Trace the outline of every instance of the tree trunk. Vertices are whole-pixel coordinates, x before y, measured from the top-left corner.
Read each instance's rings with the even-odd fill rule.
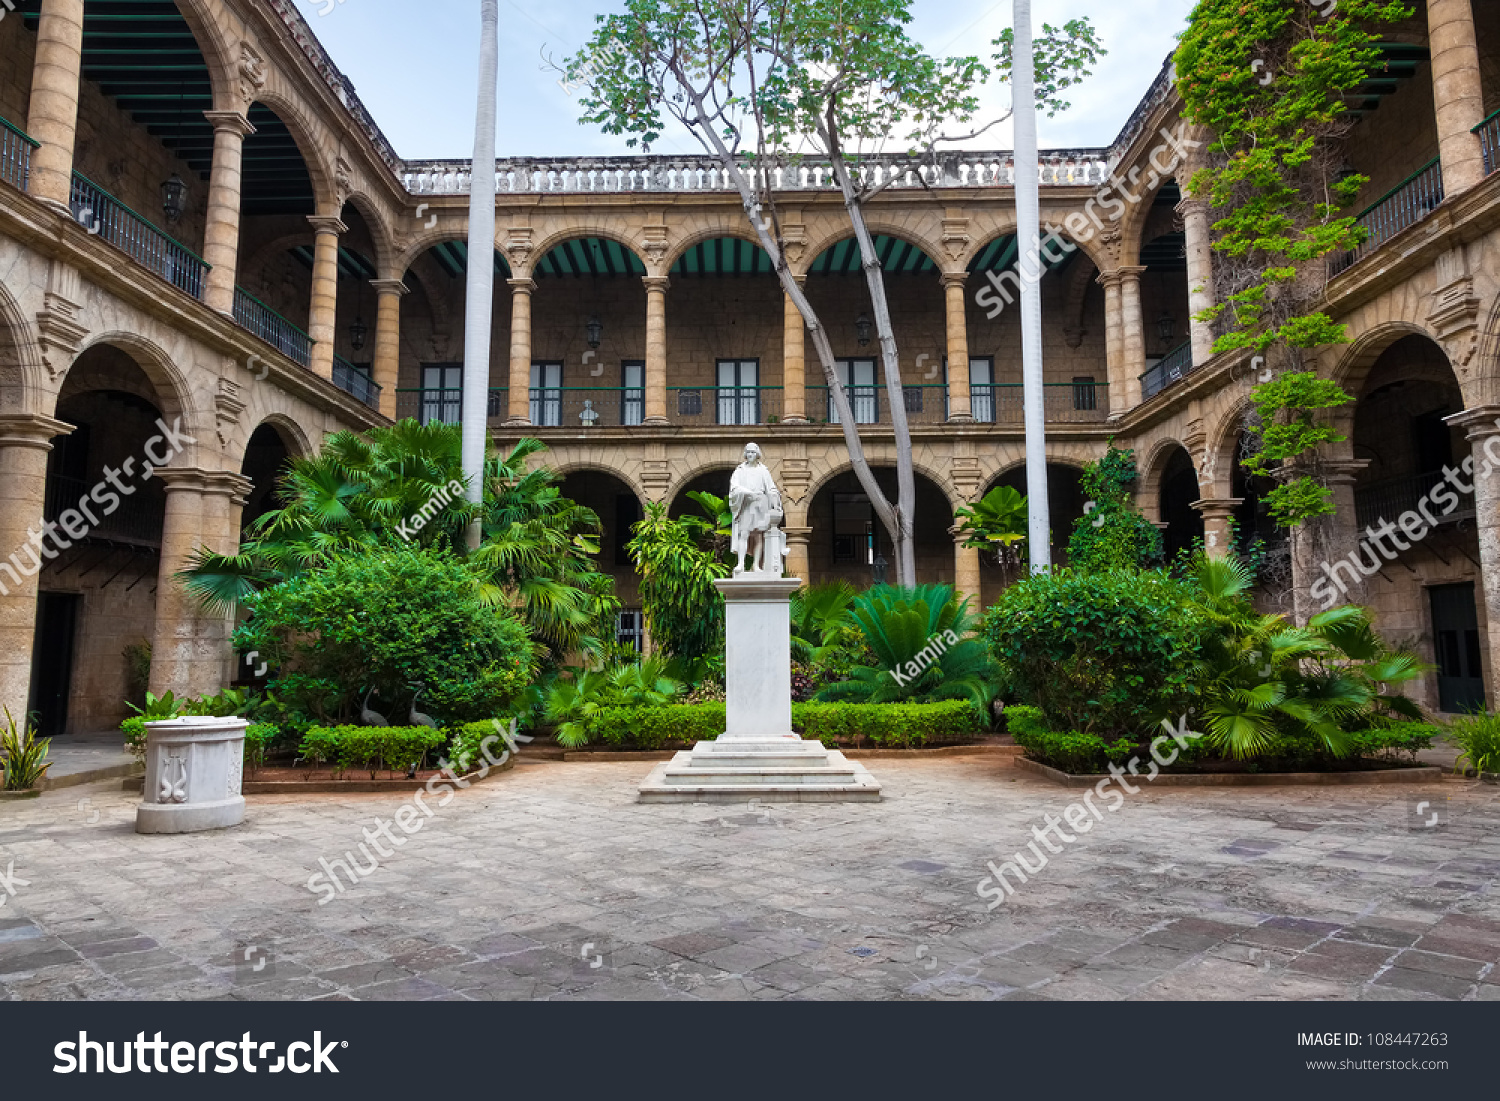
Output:
[[[1031,571],[1037,574],[1051,569],[1050,524],[1045,432],[1045,395],[1041,330],[1039,170],[1034,50],[1032,32],[1031,0],[1014,0],[1014,39],[1013,66],[1017,232],[1021,293],[1024,415],[1027,479],[1029,551]],[[1025,266],[1028,256],[1036,267],[1037,278],[1028,278]]]
[[[466,316],[461,413],[462,439],[462,468],[467,481],[467,500],[482,506],[484,499],[484,467],[488,430],[487,418],[494,286],[494,266],[491,256],[495,247],[496,203],[496,136],[498,61],[498,0],[481,0],[481,40],[475,148],[470,196]],[[482,517],[470,524],[466,540],[470,551],[478,548],[482,539]]]

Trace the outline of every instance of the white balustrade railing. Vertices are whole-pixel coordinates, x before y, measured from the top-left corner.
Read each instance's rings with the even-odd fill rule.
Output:
[[[705,156],[625,156],[602,158],[514,158],[496,162],[496,188],[499,193],[733,192],[736,188],[718,159]],[[867,185],[903,189],[1010,186],[1015,182],[1014,158],[1010,151],[947,153],[934,160],[887,155],[858,161],[856,170]],[[1044,153],[1039,169],[1040,185],[1097,187],[1107,181],[1111,167],[1107,149],[1082,149]],[[471,187],[473,168],[471,160],[404,162],[400,178],[409,192],[416,195],[467,194]],[[806,160],[760,169],[776,191],[829,190],[837,188],[832,166],[826,162]],[[746,172],[757,172],[748,160],[742,163]]]

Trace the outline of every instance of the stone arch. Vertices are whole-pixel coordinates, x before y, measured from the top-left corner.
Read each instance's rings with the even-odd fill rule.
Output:
[[[4,284],[0,282],[0,413],[30,412],[45,394],[45,376],[38,346],[19,304]]]
[[[591,237],[612,240],[631,253],[646,269],[648,275],[665,275],[668,267],[653,264],[642,252],[639,242],[631,239],[628,234],[614,227],[590,222],[576,225],[557,231],[540,242],[532,251],[525,262],[524,269],[518,265],[513,272],[513,278],[531,278],[535,266],[555,248],[572,240]]]
[[[1163,475],[1174,457],[1179,451],[1187,453],[1192,458],[1191,450],[1183,442],[1172,436],[1167,436],[1158,439],[1152,444],[1144,460],[1137,463],[1138,477],[1136,491],[1136,503],[1147,516],[1154,515],[1158,510]],[[1196,462],[1193,469],[1199,469]]]
[[[725,476],[724,489],[726,494],[730,474],[738,466],[740,459],[737,452],[734,457],[721,459],[704,459],[676,474],[663,495],[663,500],[669,509],[686,487],[699,478],[707,474],[722,471]],[[777,472],[773,467],[773,478]],[[778,480],[779,488],[782,483]]]
[[[316,213],[338,213],[338,194],[332,169],[324,158],[324,151],[316,136],[320,130],[298,101],[272,88],[269,83],[257,96],[255,101],[273,112],[287,128],[297,146],[313,186]]]
[[[210,0],[177,0],[176,6],[190,30],[209,72],[215,106],[221,109],[237,108],[242,102],[237,84],[239,67],[237,55],[226,40],[218,20],[222,15]]]
[[[242,468],[250,441],[260,427],[269,427],[278,433],[291,459],[311,457],[317,449],[306,431],[292,414],[280,411],[273,411],[245,417],[243,428],[225,452],[226,465],[235,470]]]
[[[1018,470],[1025,469],[1026,461],[1024,456],[1002,466],[986,479],[978,496],[980,497],[999,484],[1002,479]],[[1085,462],[1072,456],[1047,454],[1046,465],[1071,468],[1081,472],[1084,468]]]
[[[913,471],[915,475],[920,475],[942,491],[945,497],[945,504],[951,514],[953,510],[966,503],[957,491],[948,476],[919,460],[913,460]],[[817,474],[808,486],[803,499],[810,503],[822,489],[835,479],[854,470],[853,464],[846,461],[831,466]],[[870,461],[872,469],[895,469],[896,465],[893,458],[890,462]]]
[[[944,250],[930,240],[904,226],[867,217],[867,228],[872,238],[881,235],[900,240],[921,250],[941,273],[944,269]],[[811,243],[803,254],[804,260],[790,266],[794,275],[807,275],[811,266],[824,252],[838,244],[855,236],[852,227],[844,225],[826,234],[820,239]]]
[[[1332,370],[1331,378],[1353,397],[1354,401],[1332,412],[1331,419],[1333,426],[1347,436],[1352,432],[1355,411],[1371,370],[1384,353],[1399,340],[1412,336],[1422,336],[1442,350],[1442,345],[1428,329],[1417,323],[1405,321],[1390,321],[1376,326],[1357,337]],[[1464,389],[1462,382],[1454,375],[1467,405],[1477,404]]]
[[[628,487],[643,507],[649,500],[643,489],[623,465],[615,465],[599,459],[575,459],[565,461],[554,467],[548,467],[559,481],[571,475],[583,473],[598,473],[610,476]]]
[[[371,258],[378,273],[385,278],[396,260],[396,251],[392,242],[386,218],[375,200],[362,191],[353,191],[348,196],[345,203],[352,204],[358,210],[368,231],[376,255]]]
[[[1254,405],[1246,393],[1231,404],[1209,431],[1202,464],[1198,467],[1200,478],[1209,478],[1211,482],[1203,485],[1204,496],[1223,499],[1231,497],[1236,467],[1239,461],[1239,442],[1243,433],[1245,416]]]
[[[695,246],[706,241],[722,238],[730,238],[747,242],[764,251],[764,247],[754,231],[742,225],[719,225],[700,228],[676,243],[661,261],[661,270],[663,274],[669,272],[675,263],[688,253]],[[775,276],[774,269],[769,275]]]
[[[49,415],[56,415],[56,403],[74,366],[82,356],[95,346],[108,345],[128,355],[151,383],[164,419],[181,418],[185,432],[199,442],[187,447],[183,453],[185,457],[177,465],[193,465],[190,459],[200,454],[216,436],[212,422],[202,417],[192,398],[192,390],[184,373],[173,362],[170,356],[156,343],[135,333],[109,331],[93,335],[78,351],[64,374],[59,378]]]
[[[1476,396],[1484,403],[1491,403],[1496,392],[1496,384],[1494,380],[1500,379],[1500,296],[1497,296],[1480,335],[1480,343],[1477,360],[1477,377],[1485,381],[1481,383],[1485,388],[1485,392]]]
[[[1017,227],[1013,218],[992,228],[974,242],[962,257],[960,262],[963,266],[956,270],[964,271],[992,243],[1002,237],[1015,235]],[[1064,230],[1058,235],[1073,246],[1092,262],[1097,271],[1105,271],[1109,265],[1109,258],[1105,250],[1098,245],[1093,235],[1079,238]]]
[[[401,250],[392,256],[392,269],[395,273],[394,278],[401,278],[425,254],[438,245],[455,242],[467,244],[467,227],[465,223],[451,223],[441,224],[429,230],[422,223],[417,232]],[[512,276],[516,275],[510,256],[499,246],[499,235],[503,230],[497,227],[497,239],[494,250]],[[538,258],[545,253],[535,253]]]

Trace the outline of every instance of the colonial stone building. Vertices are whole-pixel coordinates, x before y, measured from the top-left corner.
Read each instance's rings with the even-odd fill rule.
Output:
[[[648,500],[685,508],[688,489],[722,489],[745,441],[759,442],[786,497],[791,570],[805,578],[868,581],[887,546],[851,471],[816,360],[734,193],[708,158],[654,157],[500,161],[496,249],[481,259],[466,253],[469,162],[403,162],[288,0],[0,0],[0,703],[38,710],[48,731],[105,729],[120,719],[134,653],[149,642],[152,689],[209,692],[243,673],[223,619],[206,616],[171,580],[194,549],[233,550],[244,523],[270,505],[279,466],[337,428],[366,428],[399,416],[456,420],[463,355],[464,274],[472,261],[497,268],[489,416],[498,443],[538,435],[569,494],[597,510],[607,529],[602,557],[628,610],[639,608],[624,534]],[[1361,87],[1348,164],[1372,177],[1363,209],[1370,243],[1329,266],[1327,299],[1353,343],[1324,351],[1318,365],[1360,397],[1346,411],[1338,517],[1352,549],[1358,525],[1399,517],[1500,426],[1500,9],[1468,0],[1428,0],[1416,19],[1385,37],[1386,69]],[[1163,69],[1109,147],[1044,153],[1041,213],[1061,234],[1042,275],[1052,513],[1058,554],[1082,509],[1077,470],[1113,440],[1138,452],[1140,503],[1175,547],[1265,528],[1237,460],[1256,363],[1211,353],[1212,333],[1189,318],[1212,301],[1207,211],[1184,193],[1196,150]],[[1024,484],[1012,157],[999,152],[947,154],[936,166],[887,157],[870,168],[893,181],[870,212],[891,296],[916,456],[919,575],[991,601],[1000,572],[953,538],[953,511],[1001,483]],[[1483,478],[1436,530],[1360,583],[1388,635],[1411,641],[1441,666],[1428,698],[1450,709],[1482,699],[1495,680],[1489,624],[1500,630],[1500,516],[1496,487]],[[868,297],[840,199],[816,164],[777,180],[791,261],[829,329],[872,462],[894,479],[889,410],[870,333]]]

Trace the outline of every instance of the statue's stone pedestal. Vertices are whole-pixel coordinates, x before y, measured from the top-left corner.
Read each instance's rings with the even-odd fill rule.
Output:
[[[802,581],[769,572],[744,574],[714,582],[726,601],[726,731],[717,741],[703,741],[653,770],[640,790],[640,802],[803,802],[880,801],[880,785],[862,764],[848,761],[840,751],[827,749],[818,741],[801,739],[791,728],[789,600]]]

